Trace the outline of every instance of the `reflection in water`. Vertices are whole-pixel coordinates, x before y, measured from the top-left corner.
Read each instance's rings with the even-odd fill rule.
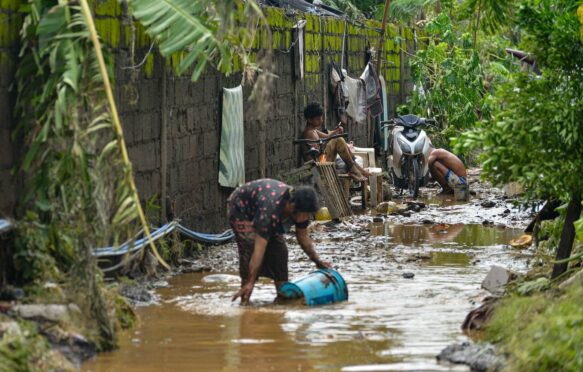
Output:
[[[470,264],[470,258],[467,254],[463,253],[455,252],[432,252],[431,257],[430,264],[436,266],[446,266],[450,265],[455,266],[466,266]]]
[[[170,287],[158,289],[162,304],[136,309],[142,321],[136,329],[122,335],[120,350],[102,355],[84,364],[83,369],[91,371],[289,370],[328,369],[354,371],[379,370],[467,370],[464,366],[438,365],[434,357],[449,343],[467,340],[459,328],[479,291],[480,284],[492,264],[508,261],[509,253],[504,244],[521,233],[517,230],[458,225],[381,225],[376,236],[339,242],[333,240],[321,243],[318,248],[323,258],[332,260],[349,285],[350,301],[326,306],[309,308],[298,305],[272,305],[275,292],[271,281],[262,281],[257,285],[252,298],[252,306],[244,307],[229,300],[240,283],[231,275],[185,274],[172,278]],[[297,247],[290,247],[290,274],[292,278],[302,276],[314,268]],[[428,253],[427,260],[408,262],[394,258],[421,251]],[[514,271],[524,269],[524,262],[512,259]],[[402,278],[403,271],[415,272],[414,280]]]
[[[437,248],[448,246],[454,246],[458,248],[489,246],[508,243],[511,239],[517,235],[517,229],[486,227],[479,225],[449,224],[430,224],[426,225],[412,224],[408,225],[396,224],[391,224],[388,222],[370,223],[371,235],[376,236],[386,235],[391,237],[393,243],[416,247],[427,245]]]

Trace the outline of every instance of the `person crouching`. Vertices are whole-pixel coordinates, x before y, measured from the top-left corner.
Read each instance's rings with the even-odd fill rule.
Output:
[[[295,224],[297,241],[302,249],[318,268],[327,268],[331,267],[330,263],[321,260],[315,250],[314,245],[307,231],[310,214],[315,213],[319,208],[317,195],[313,188],[304,186],[294,188],[280,181],[271,179],[259,179],[238,187],[229,197],[227,210],[229,222],[234,232],[238,248],[239,262],[239,271],[241,279],[241,289],[232,297],[233,301],[240,297],[242,304],[248,304],[256,281],[259,276],[271,278],[274,282],[277,291],[288,279],[288,251],[283,235],[288,232],[291,224]]]

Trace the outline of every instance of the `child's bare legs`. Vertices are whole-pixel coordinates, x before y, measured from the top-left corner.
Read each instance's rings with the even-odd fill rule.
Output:
[[[336,159],[336,155],[339,155],[341,159],[345,162],[347,169],[348,173],[354,178],[359,181],[365,181],[370,174],[361,167],[353,160],[353,156],[348,147],[344,138],[339,137],[331,140],[327,143],[325,150],[326,159],[329,161],[333,161]]]

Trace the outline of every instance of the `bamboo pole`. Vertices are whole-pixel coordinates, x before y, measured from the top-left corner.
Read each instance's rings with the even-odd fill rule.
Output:
[[[86,20],[88,29],[91,36],[103,81],[113,121],[117,136],[117,140],[122,154],[123,161],[126,167],[126,176],[130,186],[139,216],[139,217],[153,253],[159,262],[170,271],[170,267],[159,254],[151,237],[149,228],[147,224],[143,210],[141,206],[138,194],[132,172],[131,162],[130,162],[116,106],[109,78],[97,33],[91,12],[87,0],[80,0],[82,12]]]
[[[376,66],[377,74],[379,74],[380,75],[382,47],[384,42],[384,37],[386,28],[386,24],[388,12],[390,5],[390,0],[386,0],[385,3],[383,18],[382,23],[381,32],[379,40],[379,44],[377,52],[377,61]]]

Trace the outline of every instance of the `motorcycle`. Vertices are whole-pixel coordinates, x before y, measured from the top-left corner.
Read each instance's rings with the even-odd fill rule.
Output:
[[[387,167],[389,175],[395,187],[401,189],[401,193],[406,189],[412,197],[416,198],[419,194],[419,188],[424,186],[428,183],[429,175],[428,159],[431,142],[425,131],[420,128],[424,126],[435,124],[435,120],[422,118],[415,115],[408,114],[386,121],[381,122],[382,128],[389,128],[387,160]]]

